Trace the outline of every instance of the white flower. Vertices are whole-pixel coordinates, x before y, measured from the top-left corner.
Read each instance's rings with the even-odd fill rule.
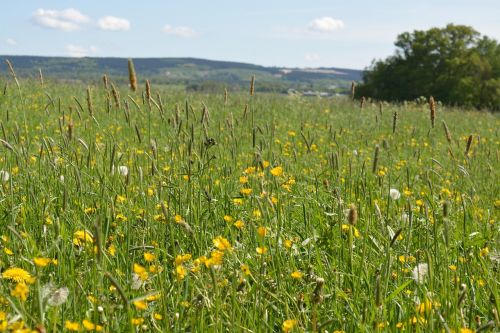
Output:
[[[428,264],[426,263],[420,263],[413,269],[412,273],[413,279],[418,283],[422,283],[424,282],[429,270]]]
[[[49,283],[43,286],[42,289],[42,299],[47,299],[47,304],[54,307],[59,306],[66,302],[69,294],[69,289],[66,287],[62,287],[56,290],[56,286],[51,282],[49,282]]]
[[[126,177],[128,175],[129,171],[127,166],[120,166],[118,167],[119,173],[120,175]]]
[[[401,215],[401,218],[402,222],[406,224],[409,223],[409,215],[405,212],[404,211]]]
[[[60,177],[59,178],[61,183],[64,183],[65,178],[64,175],[60,175]]]
[[[8,171],[0,170],[0,179],[4,182],[8,182],[10,178],[10,175]]]
[[[394,200],[398,200],[401,196],[400,192],[396,189],[391,188],[389,192],[390,197]]]
[[[352,154],[355,156],[358,156],[358,151],[357,150],[353,150]]]

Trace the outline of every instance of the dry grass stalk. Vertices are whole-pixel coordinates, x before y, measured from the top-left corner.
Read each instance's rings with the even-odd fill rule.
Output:
[[[15,72],[12,63],[7,59],[5,60],[8,66],[9,70],[15,81],[19,89],[20,89],[20,85]]]
[[[255,76],[252,76],[250,86],[250,96],[253,96],[255,91]]]
[[[444,122],[446,121],[442,121],[446,137],[447,140],[450,144],[451,142],[451,134],[448,128],[446,123]]]
[[[118,91],[113,83],[111,83],[112,93],[115,104],[116,107],[119,108],[121,107],[120,99],[120,95]]]
[[[108,90],[108,78],[106,74],[104,74],[103,77],[102,77],[105,90]]]
[[[471,146],[472,146],[473,137],[471,134],[468,138],[465,152],[465,155],[468,157],[470,153]]]
[[[393,117],[393,123],[392,130],[393,134],[395,133],[397,125],[397,121],[398,115],[397,111],[395,111]]]
[[[44,81],[42,71],[40,67],[39,70],[39,80],[42,87],[44,86]]]
[[[356,86],[354,81],[352,81],[351,86],[351,99],[354,100],[355,96],[355,88]]]
[[[91,90],[90,86],[88,86],[87,91],[87,101],[88,111],[91,116],[93,116],[93,106],[92,99]]]
[[[137,78],[134,65],[132,59],[128,59],[128,64],[129,78],[130,88],[135,92],[137,89]]]
[[[430,117],[432,128],[434,128],[435,120],[436,104],[434,98],[431,96],[429,100],[430,116]]]

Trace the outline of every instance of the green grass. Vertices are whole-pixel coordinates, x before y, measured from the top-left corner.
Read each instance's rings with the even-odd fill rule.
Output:
[[[99,325],[106,332],[158,331],[237,332],[302,331],[367,331],[456,332],[466,328],[493,331],[498,326],[499,292],[498,220],[500,207],[499,172],[499,115],[438,107],[435,128],[431,128],[428,106],[412,104],[379,106],[367,102],[361,111],[358,103],[345,99],[315,99],[267,95],[229,94],[227,104],[222,90],[219,95],[203,95],[152,89],[154,101],[150,103],[138,94],[121,87],[121,108],[115,107],[110,91],[105,91],[102,84],[91,87],[93,118],[87,110],[86,86],[30,82],[21,80],[20,90],[11,79],[5,94],[0,94],[1,131],[0,168],[11,176],[0,186],[0,271],[0,331],[14,326],[44,327],[48,333],[62,331]],[[54,288],[68,287],[69,295],[65,303],[54,307]],[[32,275],[24,283],[8,278],[15,266]],[[411,276],[418,264],[428,264],[428,273],[419,284]],[[356,210],[358,218],[352,226],[346,217],[349,209]],[[402,195],[397,201],[389,197],[390,189],[397,189]],[[452,135],[448,143],[441,121],[445,121]],[[466,156],[466,145],[470,134],[473,142]],[[393,134],[393,115],[397,111],[397,123]]]

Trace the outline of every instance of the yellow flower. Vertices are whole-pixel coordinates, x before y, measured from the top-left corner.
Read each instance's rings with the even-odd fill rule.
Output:
[[[291,273],[291,277],[295,279],[300,279],[302,278],[304,274],[301,272],[299,271],[295,271]]]
[[[229,223],[233,221],[233,220],[232,216],[228,215],[225,215],[223,218],[225,222]]]
[[[250,195],[252,193],[252,189],[250,188],[242,188],[240,191],[241,194],[244,195]]]
[[[244,228],[245,224],[243,221],[239,220],[238,220],[233,224],[236,228],[240,229]]]
[[[213,242],[214,246],[218,249],[223,251],[226,250],[231,250],[232,248],[231,244],[226,238],[219,236],[213,240]]]
[[[187,271],[183,265],[177,265],[175,271],[177,280],[183,280],[185,277],[187,273]]]
[[[243,205],[243,199],[239,198],[234,198],[233,201],[234,204],[238,206]]]
[[[128,220],[126,216],[120,213],[118,213],[115,217],[116,220],[122,222],[124,222]]]
[[[90,232],[82,230],[78,230],[80,231],[76,231],[73,235],[73,244],[76,246],[83,246],[87,244],[88,243],[92,244],[93,242],[93,237],[91,233],[90,235]]]
[[[11,292],[11,296],[15,297],[19,299],[23,302],[26,301],[29,291],[29,287],[23,282],[19,283],[17,283],[15,287]]]
[[[184,222],[184,220],[182,216],[177,214],[178,215],[175,215],[174,219],[176,223],[180,223]]]
[[[291,331],[297,324],[297,320],[288,319],[283,322],[282,327],[283,332],[285,332],[286,333]]]
[[[251,274],[249,266],[245,264],[242,264],[240,267],[240,268],[245,275],[249,275]]]
[[[141,310],[146,310],[148,306],[148,304],[144,301],[134,301],[133,303],[136,308],[136,309]]]
[[[150,252],[145,252],[143,255],[146,262],[152,262],[156,258],[155,254],[154,254]]]
[[[78,331],[80,330],[80,326],[78,322],[74,322],[67,320],[65,322],[65,328],[69,331]]]
[[[146,281],[148,278],[148,273],[144,267],[138,264],[134,263],[133,268],[134,273],[137,274],[142,281]]]
[[[267,228],[262,226],[260,226],[259,228],[258,226],[257,232],[260,237],[265,237],[267,233]]]
[[[34,264],[39,267],[44,267],[46,266],[52,262],[52,259],[48,258],[40,257],[35,257],[33,260]]]
[[[102,331],[103,329],[103,327],[99,325],[97,325],[86,319],[85,318],[82,322],[83,327],[87,330],[90,331]]]
[[[13,281],[17,283],[33,283],[35,279],[25,270],[20,268],[17,268],[13,267],[15,268],[10,268],[6,270],[2,273],[2,277],[5,279]]]
[[[257,253],[261,255],[265,254],[267,251],[268,250],[267,247],[257,247],[256,250]]]
[[[455,271],[457,270],[457,266],[455,265],[450,265],[448,266],[450,270]]]
[[[87,207],[89,208],[85,208],[84,211],[87,214],[92,214],[96,212],[96,208],[92,207]]]
[[[416,201],[416,205],[420,207],[424,205],[424,203],[422,199],[417,199]]]
[[[270,171],[273,176],[278,177],[283,175],[283,170],[281,166],[277,166],[277,167],[272,168]]]
[[[140,325],[143,324],[144,320],[144,318],[132,318],[131,323],[133,324],[131,325],[138,326]]]
[[[184,255],[177,255],[175,259],[175,265],[177,266],[181,265],[185,262],[191,259],[191,254],[186,254]]]
[[[483,257],[488,255],[489,253],[489,249],[490,248],[486,247],[480,250],[480,257]]]
[[[287,239],[284,242],[284,244],[285,248],[290,249],[292,247],[293,243],[291,240]]]
[[[239,182],[242,184],[244,184],[248,183],[248,177],[246,176],[240,176],[239,178]]]
[[[158,313],[154,313],[154,314],[153,316],[155,320],[162,320],[163,318],[163,316],[162,315]]]

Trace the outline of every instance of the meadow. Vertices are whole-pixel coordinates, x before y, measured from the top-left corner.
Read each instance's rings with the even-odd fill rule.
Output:
[[[0,332],[60,332],[81,331],[124,332],[374,332],[488,332],[499,328],[499,199],[500,119],[498,114],[458,109],[424,101],[393,104],[337,98],[313,98],[255,93],[253,83],[248,92],[211,94],[189,93],[147,85],[143,81],[137,90],[113,85],[110,77],[88,86],[3,76],[0,94]]]

